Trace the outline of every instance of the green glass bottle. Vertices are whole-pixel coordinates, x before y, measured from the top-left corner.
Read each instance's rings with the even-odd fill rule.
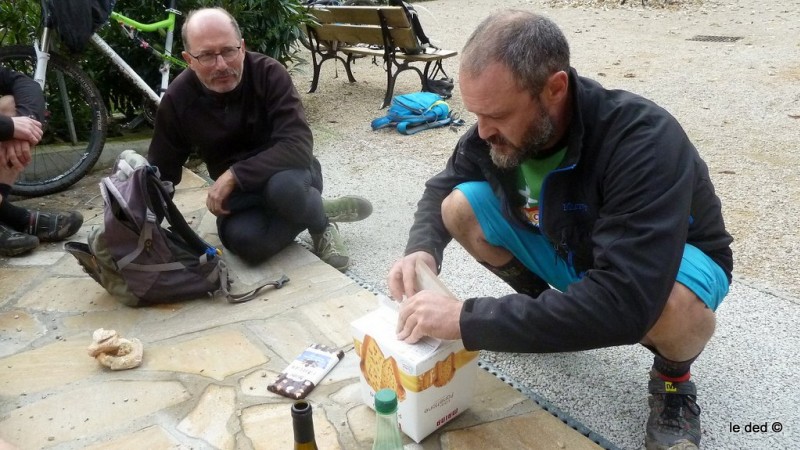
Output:
[[[318,448],[315,439],[312,412],[312,407],[310,403],[301,400],[294,403],[291,408],[291,413],[293,421],[294,441],[294,450],[317,450]]]
[[[398,422],[397,410],[398,406],[397,396],[394,390],[388,388],[379,390],[374,396],[376,415],[376,432],[372,450],[403,450],[402,439]]]

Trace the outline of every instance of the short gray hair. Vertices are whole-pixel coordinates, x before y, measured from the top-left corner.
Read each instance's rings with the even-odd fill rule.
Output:
[[[238,40],[241,41],[242,37],[241,31],[237,21],[228,11],[220,7],[211,7],[207,8],[203,8],[190,11],[186,17],[182,26],[181,33],[184,49],[189,50],[189,45],[187,41],[187,33],[188,25],[195,14],[202,12],[213,11],[219,12],[228,17],[231,25],[234,30]]]
[[[570,65],[569,46],[565,36],[554,22],[543,16],[522,10],[506,10],[495,13],[484,19],[469,38],[462,52],[460,70],[468,75],[475,76],[492,63],[500,63],[509,68],[521,88],[526,89],[533,95],[538,95],[551,75],[559,71],[568,72]]]

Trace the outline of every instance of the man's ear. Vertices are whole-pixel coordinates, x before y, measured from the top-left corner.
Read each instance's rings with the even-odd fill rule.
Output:
[[[240,44],[242,48],[242,51],[246,51],[246,48],[245,41],[242,37]]]
[[[192,65],[192,59],[191,55],[187,52],[182,50],[181,55],[184,60],[189,66],[190,69]]]
[[[569,79],[568,74],[564,71],[558,71],[550,76],[547,81],[542,93],[544,97],[543,100],[550,104],[555,103],[562,103],[567,96],[569,84]]]

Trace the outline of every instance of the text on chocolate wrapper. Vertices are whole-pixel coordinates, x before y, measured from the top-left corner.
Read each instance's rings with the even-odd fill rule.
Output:
[[[451,419],[457,415],[458,415],[459,410],[457,408],[452,411],[441,418],[437,421],[436,426],[438,427],[446,423]]]

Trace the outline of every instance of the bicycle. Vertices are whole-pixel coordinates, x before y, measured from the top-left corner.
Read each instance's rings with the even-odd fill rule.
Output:
[[[0,47],[0,63],[10,69],[31,75],[41,86],[46,98],[45,134],[33,153],[33,159],[12,187],[12,193],[23,196],[40,196],[65,190],[86,175],[93,167],[101,155],[108,131],[108,113],[100,93],[93,81],[76,61],[51,51],[55,31],[43,1],[43,29],[40,38],[31,46],[17,45]],[[146,96],[145,111],[154,111],[168,85],[171,67],[185,68],[188,64],[172,55],[173,40],[176,16],[181,14],[176,8],[176,0],[170,0],[166,19],[151,23],[141,23],[112,10],[108,22],[116,21],[128,37],[160,60],[161,81],[158,93],[148,85],[112,47],[95,32],[89,40]],[[156,32],[167,30],[162,52],[155,49],[140,36],[140,32]]]

